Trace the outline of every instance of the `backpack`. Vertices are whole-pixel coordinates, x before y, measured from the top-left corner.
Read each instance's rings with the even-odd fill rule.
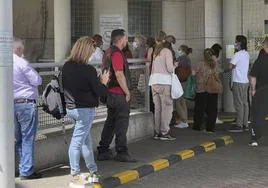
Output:
[[[54,75],[54,76],[48,84],[43,92],[42,97],[43,105],[42,103],[43,111],[44,111],[49,114],[50,114],[57,119],[62,119],[66,114],[66,108],[63,90],[62,83],[62,75],[60,71],[58,74],[59,75]]]
[[[211,94],[216,94],[221,93],[223,89],[222,88],[222,84],[220,78],[218,77],[216,72],[211,72],[208,77],[205,87],[205,91]]]

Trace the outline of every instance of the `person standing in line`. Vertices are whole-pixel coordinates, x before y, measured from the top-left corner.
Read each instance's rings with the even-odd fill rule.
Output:
[[[223,73],[223,69],[222,68],[220,56],[222,49],[221,45],[217,43],[213,44],[211,48],[213,52],[216,63],[217,63],[218,69],[221,72],[219,73]],[[216,124],[221,124],[224,122],[220,120],[218,116],[217,115]],[[221,96],[218,97],[221,99]]]
[[[210,48],[204,50],[204,60],[205,61],[193,68],[192,73],[196,78],[196,94],[195,98],[194,119],[193,127],[192,129],[197,131],[201,131],[204,120],[204,115],[207,114],[206,123],[206,132],[211,133],[215,132],[215,126],[217,114],[218,94],[221,89],[221,82],[219,78],[219,71],[217,67],[215,59],[213,57],[213,52]]]
[[[122,29],[114,29],[111,34],[111,40],[112,44],[110,48],[108,48],[104,56],[102,68],[105,70],[107,69],[111,72],[110,76],[110,80],[108,84],[108,94],[107,101],[108,115],[103,128],[100,142],[99,142],[97,159],[101,161],[105,160],[109,160],[113,159],[120,162],[138,162],[129,155],[127,144],[127,131],[129,126],[130,106],[130,98],[131,78],[127,60],[123,54],[122,49],[127,45],[128,39],[126,32]],[[117,154],[114,158],[112,152],[109,148],[112,141],[115,135],[116,136],[115,141],[115,149]]]
[[[189,57],[189,54],[192,53],[192,49],[185,45],[181,45],[179,49],[179,56],[176,61],[178,62],[178,66],[175,68],[175,72],[179,79],[181,83],[183,88],[185,88],[185,83],[190,75],[191,75],[191,61]],[[173,127],[180,128],[188,128],[189,126],[187,122],[188,118],[188,111],[186,103],[186,100],[183,96],[176,100],[175,99],[175,104],[176,104],[175,108],[178,115],[179,115],[180,123],[177,124]]]
[[[146,47],[146,37],[142,36],[143,35],[139,35],[135,37],[133,44],[133,58],[144,58],[147,52]]]
[[[33,179],[37,179],[43,176],[39,173],[35,172],[34,167],[34,150],[35,138],[38,126],[38,111],[36,101],[38,98],[38,86],[42,84],[42,78],[38,74],[24,58],[22,58],[24,50],[24,45],[22,39],[15,38],[13,42],[13,81],[14,103],[14,120],[15,124],[16,152],[19,158],[19,172],[21,180]]]
[[[147,46],[147,50],[146,57],[144,57],[150,61],[150,75],[151,73],[153,58],[153,54],[155,46],[156,43],[154,38],[152,37],[147,37],[147,43],[146,41]],[[154,112],[154,106],[152,93],[152,89],[150,86],[150,110],[153,114]]]
[[[171,97],[171,93],[172,75],[174,67],[173,62],[173,56],[171,50],[166,47],[165,48],[166,44],[164,32],[159,32],[156,38],[156,46],[154,51],[153,56],[152,70],[150,78],[149,85],[152,86],[153,99],[155,106],[155,130],[154,139],[159,140],[157,139],[164,140],[169,140],[171,141],[177,138],[172,137],[170,133],[170,129],[169,124],[171,120],[172,116],[173,106],[173,101]]]
[[[69,58],[62,68],[62,81],[66,106],[67,115],[74,123],[74,129],[69,148],[69,160],[73,179],[70,183],[70,186],[75,185],[80,185],[83,179],[84,174],[80,174],[80,163],[81,151],[86,165],[89,171],[86,175],[88,183],[98,182],[97,166],[94,159],[94,155],[92,145],[91,128],[96,112],[96,108],[99,104],[99,98],[107,94],[107,89],[105,86],[109,79],[109,73],[106,72],[100,76],[100,81],[98,77],[96,69],[88,63],[88,60],[95,50],[96,48],[96,42],[90,37],[81,37],[76,42],[72,48]]]
[[[96,48],[92,55],[90,57],[89,61],[98,61],[102,60],[103,56],[103,54],[104,54],[102,49],[103,47],[103,43],[102,36],[98,34],[96,34],[92,37],[96,44]]]
[[[262,129],[266,123],[265,118],[268,113],[268,102],[267,98],[268,94],[268,37],[266,37],[264,41],[264,48],[261,50],[257,59],[253,65],[250,75],[251,90],[253,98],[252,99],[252,123],[250,131],[251,133],[251,141],[249,145],[254,147],[258,146],[259,139],[261,138],[262,130]]]
[[[229,70],[232,70],[232,89],[234,100],[234,106],[236,110],[237,114],[237,116],[236,125],[234,125],[227,131],[232,132],[243,132],[243,130],[248,130],[248,116],[249,112],[248,97],[248,92],[247,92],[249,85],[248,73],[249,67],[249,55],[247,51],[247,39],[246,37],[242,35],[238,35],[237,37],[236,35],[235,46],[235,51],[236,51],[231,61],[229,66]]]

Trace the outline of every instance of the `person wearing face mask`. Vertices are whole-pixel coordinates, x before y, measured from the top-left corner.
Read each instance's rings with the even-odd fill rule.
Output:
[[[185,45],[181,45],[178,51],[179,57],[176,59],[178,63],[178,65],[175,70],[175,72],[179,79],[183,87],[184,89],[185,87],[185,83],[188,78],[191,74],[191,61],[189,57],[189,54],[192,53],[192,49]],[[173,127],[180,128],[188,128],[189,126],[187,122],[188,118],[188,111],[186,103],[186,100],[182,97],[176,100],[175,101],[175,109],[177,113],[179,116],[180,122]]]
[[[236,37],[235,44],[235,53],[229,65],[228,70],[232,70],[232,89],[234,102],[234,106],[236,110],[237,114],[236,125],[234,125],[227,131],[232,132],[240,132],[247,131],[248,129],[248,116],[249,112],[248,97],[248,93],[249,81],[248,77],[249,63],[249,59],[250,59],[249,55],[247,51],[247,39],[245,36],[241,35],[237,35]]]
[[[103,56],[103,54],[104,54],[102,49],[103,47],[103,45],[102,36],[98,34],[96,34],[92,37],[93,39],[96,43],[96,47],[97,46],[95,51],[90,58],[89,61],[98,61],[102,60]]]
[[[252,124],[250,134],[251,132],[251,141],[248,145],[254,147],[258,146],[258,142],[261,137],[262,131],[262,129],[266,123],[265,121],[265,117],[268,113],[268,102],[267,98],[268,94],[268,37],[266,37],[264,41],[264,47],[259,53],[259,55],[257,59],[253,65],[253,68],[251,69],[250,76],[251,90],[253,98],[252,99]]]
[[[147,50],[146,49],[146,37],[145,37],[141,35],[137,36],[136,36],[132,45],[133,45],[133,57],[136,58],[144,58],[146,54]]]

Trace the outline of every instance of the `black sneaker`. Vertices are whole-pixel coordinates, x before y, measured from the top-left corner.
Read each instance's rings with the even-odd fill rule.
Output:
[[[243,132],[243,128],[239,126],[235,125],[233,126],[232,127],[228,129],[228,132],[238,133],[239,132]]]
[[[205,133],[211,134],[215,133],[215,130],[204,130]]]
[[[159,140],[161,136],[161,134],[155,132],[153,138],[155,140]]]
[[[27,180],[38,179],[42,178],[42,174],[35,172],[29,176],[20,176],[20,179],[23,180]]]
[[[114,159],[116,161],[123,162],[134,163],[139,162],[137,160],[133,158],[128,154],[117,154]]]
[[[114,157],[112,151],[110,150],[106,152],[104,152],[98,153],[97,158],[98,162],[99,161],[113,160]]]
[[[248,130],[249,132],[249,127],[247,126],[243,126],[243,130],[247,132]]]
[[[160,140],[167,141],[172,141],[177,139],[174,137],[173,137],[168,133],[169,134],[162,135],[160,136]]]

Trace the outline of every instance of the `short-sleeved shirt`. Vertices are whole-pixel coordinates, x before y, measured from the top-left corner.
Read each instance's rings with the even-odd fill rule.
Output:
[[[263,50],[261,50],[257,59],[253,65],[252,69],[250,73],[251,76],[256,77],[257,80],[256,85],[256,89],[258,89],[265,86],[268,86],[268,53],[267,53]]]
[[[235,67],[232,71],[232,80],[233,82],[242,83],[247,83],[249,82],[248,78],[249,62],[249,55],[247,51],[246,50],[242,50],[240,51],[235,53],[235,54],[232,59],[230,63],[234,65],[235,65]]]
[[[114,72],[119,71],[124,71],[124,57],[120,54],[122,53],[116,52],[114,52],[111,56],[111,60],[114,71]],[[114,88],[109,88],[109,92],[119,94],[124,94],[124,92],[122,88],[120,87],[112,87]]]

